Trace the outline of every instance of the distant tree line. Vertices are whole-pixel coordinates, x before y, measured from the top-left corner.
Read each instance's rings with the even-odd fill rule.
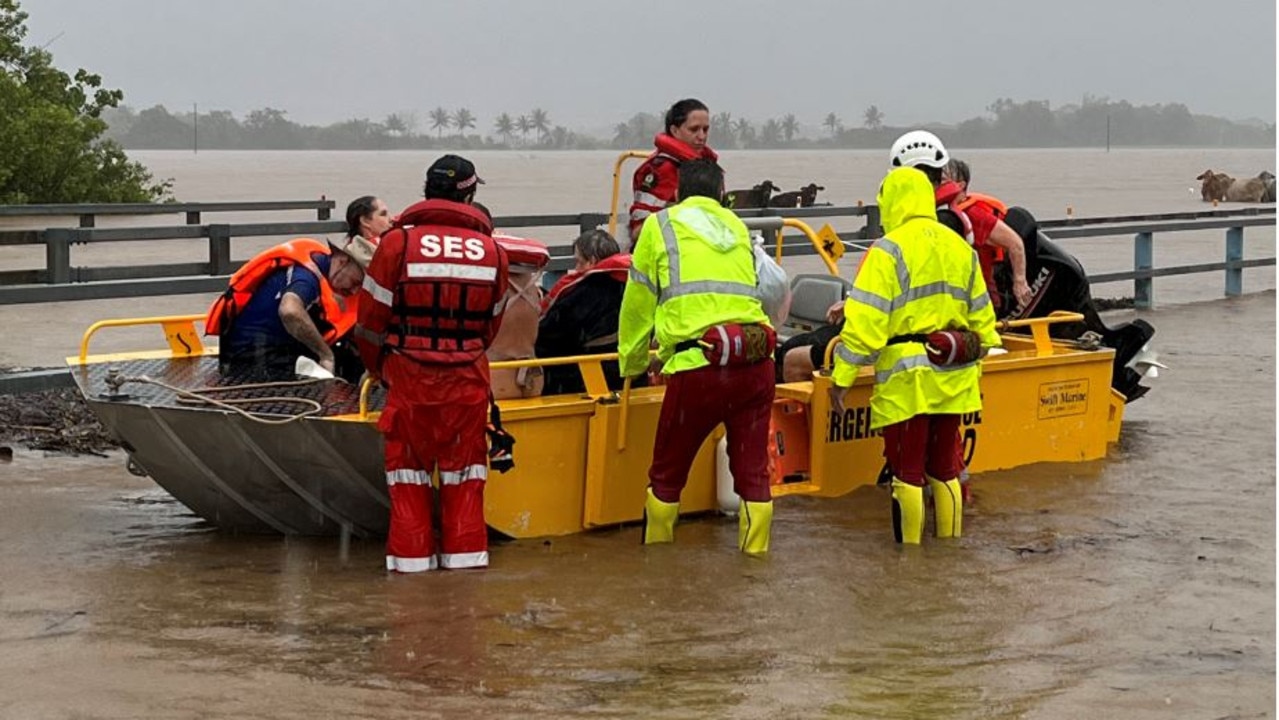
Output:
[[[107,136],[132,149],[309,149],[320,150],[457,148],[464,149],[550,149],[647,148],[664,121],[660,113],[639,112],[614,126],[612,138],[596,138],[552,123],[547,111],[539,107],[524,113],[501,112],[483,132],[479,118],[468,109],[438,107],[426,113],[427,127],[421,131],[415,113],[394,113],[379,121],[351,119],[325,126],[304,125],[288,119],[286,111],[268,107],[250,112],[240,120],[224,109],[207,112],[172,112],[160,105],[137,112],[127,107],[107,109],[102,116],[110,126]],[[1194,113],[1180,103],[1141,106],[1086,95],[1081,103],[1052,108],[1047,101],[999,99],[988,106],[988,114],[953,124],[928,123],[921,126],[938,132],[948,143],[963,147],[1079,147],[1128,146],[1274,147],[1276,125],[1242,123]],[[757,121],[722,111],[712,114],[711,145],[720,149],[884,148],[903,132],[920,126],[887,125],[885,112],[873,104],[863,112],[858,126],[849,128],[834,111],[806,129],[792,112]]]

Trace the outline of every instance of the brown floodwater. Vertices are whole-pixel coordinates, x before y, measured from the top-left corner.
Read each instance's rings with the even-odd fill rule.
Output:
[[[387,576],[377,543],[225,535],[213,530],[147,480],[126,473],[122,456],[67,458],[20,450],[0,467],[0,718],[580,718],[1081,718],[1255,718],[1275,716],[1275,294],[1266,291],[1236,299],[1170,306],[1140,314],[1157,327],[1156,343],[1168,365],[1148,396],[1128,408],[1122,439],[1103,461],[1040,465],[977,476],[962,540],[903,549],[892,543],[886,495],[871,487],[836,500],[796,497],[778,501],[772,553],[760,561],[735,551],[736,521],[713,517],[681,523],[675,545],[642,548],[637,527],[497,544],[488,571]]]

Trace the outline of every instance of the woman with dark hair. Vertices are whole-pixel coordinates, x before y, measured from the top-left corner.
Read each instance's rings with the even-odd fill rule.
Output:
[[[392,223],[388,207],[385,202],[375,196],[362,196],[352,201],[348,206],[346,213],[347,235],[348,239],[358,236],[362,237],[376,245],[382,233],[389,229]]]
[[[699,100],[688,97],[673,104],[665,116],[664,131],[654,137],[655,150],[636,171],[633,178],[634,199],[629,209],[629,235],[631,249],[647,216],[675,203],[678,184],[678,168],[683,161],[701,158],[716,161],[719,157],[707,144],[710,121],[709,108]]]
[[[575,269],[559,280],[543,300],[534,356],[542,358],[617,352],[617,333],[621,301],[630,265],[630,255],[622,253],[616,240],[604,230],[596,229],[582,234],[573,242]],[[546,366],[543,395],[585,392],[585,387],[578,367],[570,366]],[[616,360],[602,364],[609,389],[620,389],[622,383]]]

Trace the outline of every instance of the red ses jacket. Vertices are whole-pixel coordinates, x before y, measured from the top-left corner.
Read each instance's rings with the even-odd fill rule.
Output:
[[[660,133],[654,137],[655,150],[636,171],[633,178],[634,199],[629,211],[628,225],[632,249],[647,215],[660,211],[676,201],[678,186],[678,168],[682,162],[701,158],[717,161],[718,156],[709,146],[705,146],[700,153],[687,144],[666,133]]]
[[[508,277],[508,258],[491,237],[491,223],[483,213],[468,205],[445,200],[423,200],[404,210],[396,227],[386,232],[367,270],[359,301],[360,314],[357,338],[365,366],[378,374],[387,353],[396,353],[425,366],[471,365],[480,360],[499,329]]]

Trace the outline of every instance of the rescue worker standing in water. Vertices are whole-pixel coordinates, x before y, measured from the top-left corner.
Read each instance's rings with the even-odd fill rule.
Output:
[[[385,436],[385,469],[392,510],[386,552],[388,570],[400,572],[487,567],[488,559],[483,493],[488,471],[487,423],[490,393],[490,376],[485,351],[498,331],[507,283],[507,258],[491,237],[492,227],[487,215],[471,205],[479,179],[470,161],[448,154],[431,165],[426,174],[425,199],[405,209],[392,229],[385,233],[366,274],[360,297],[356,336],[365,366],[388,386],[387,399],[378,427]],[[441,521],[438,560],[432,522],[433,470],[439,471]]]
[[[885,176],[877,200],[886,234],[867,251],[845,305],[845,322],[836,351],[830,391],[833,411],[842,417],[845,395],[862,365],[874,365],[875,383],[871,399],[872,429],[881,429],[892,480],[894,536],[899,543],[920,544],[925,523],[923,489],[926,481],[934,496],[936,537],[959,537],[962,532],[961,470],[959,425],[961,414],[981,410],[980,359],[989,349],[1000,345],[994,313],[975,251],[958,234],[938,222],[933,189],[927,176],[916,168],[898,167]]]
[[[711,159],[685,161],[679,168],[678,204],[649,216],[639,236],[621,306],[619,325],[620,370],[624,377],[642,376],[648,369],[651,337],[656,336],[662,371],[668,377],[655,440],[645,504],[644,544],[672,542],[679,509],[679,498],[695,455],[714,427],[726,425],[728,452],[735,490],[740,497],[739,548],[748,554],[762,554],[768,551],[773,508],[767,468],[768,429],[775,388],[772,356],[776,339],[756,289],[758,281],[753,250],[746,225],[720,203],[724,190],[723,171]]]

